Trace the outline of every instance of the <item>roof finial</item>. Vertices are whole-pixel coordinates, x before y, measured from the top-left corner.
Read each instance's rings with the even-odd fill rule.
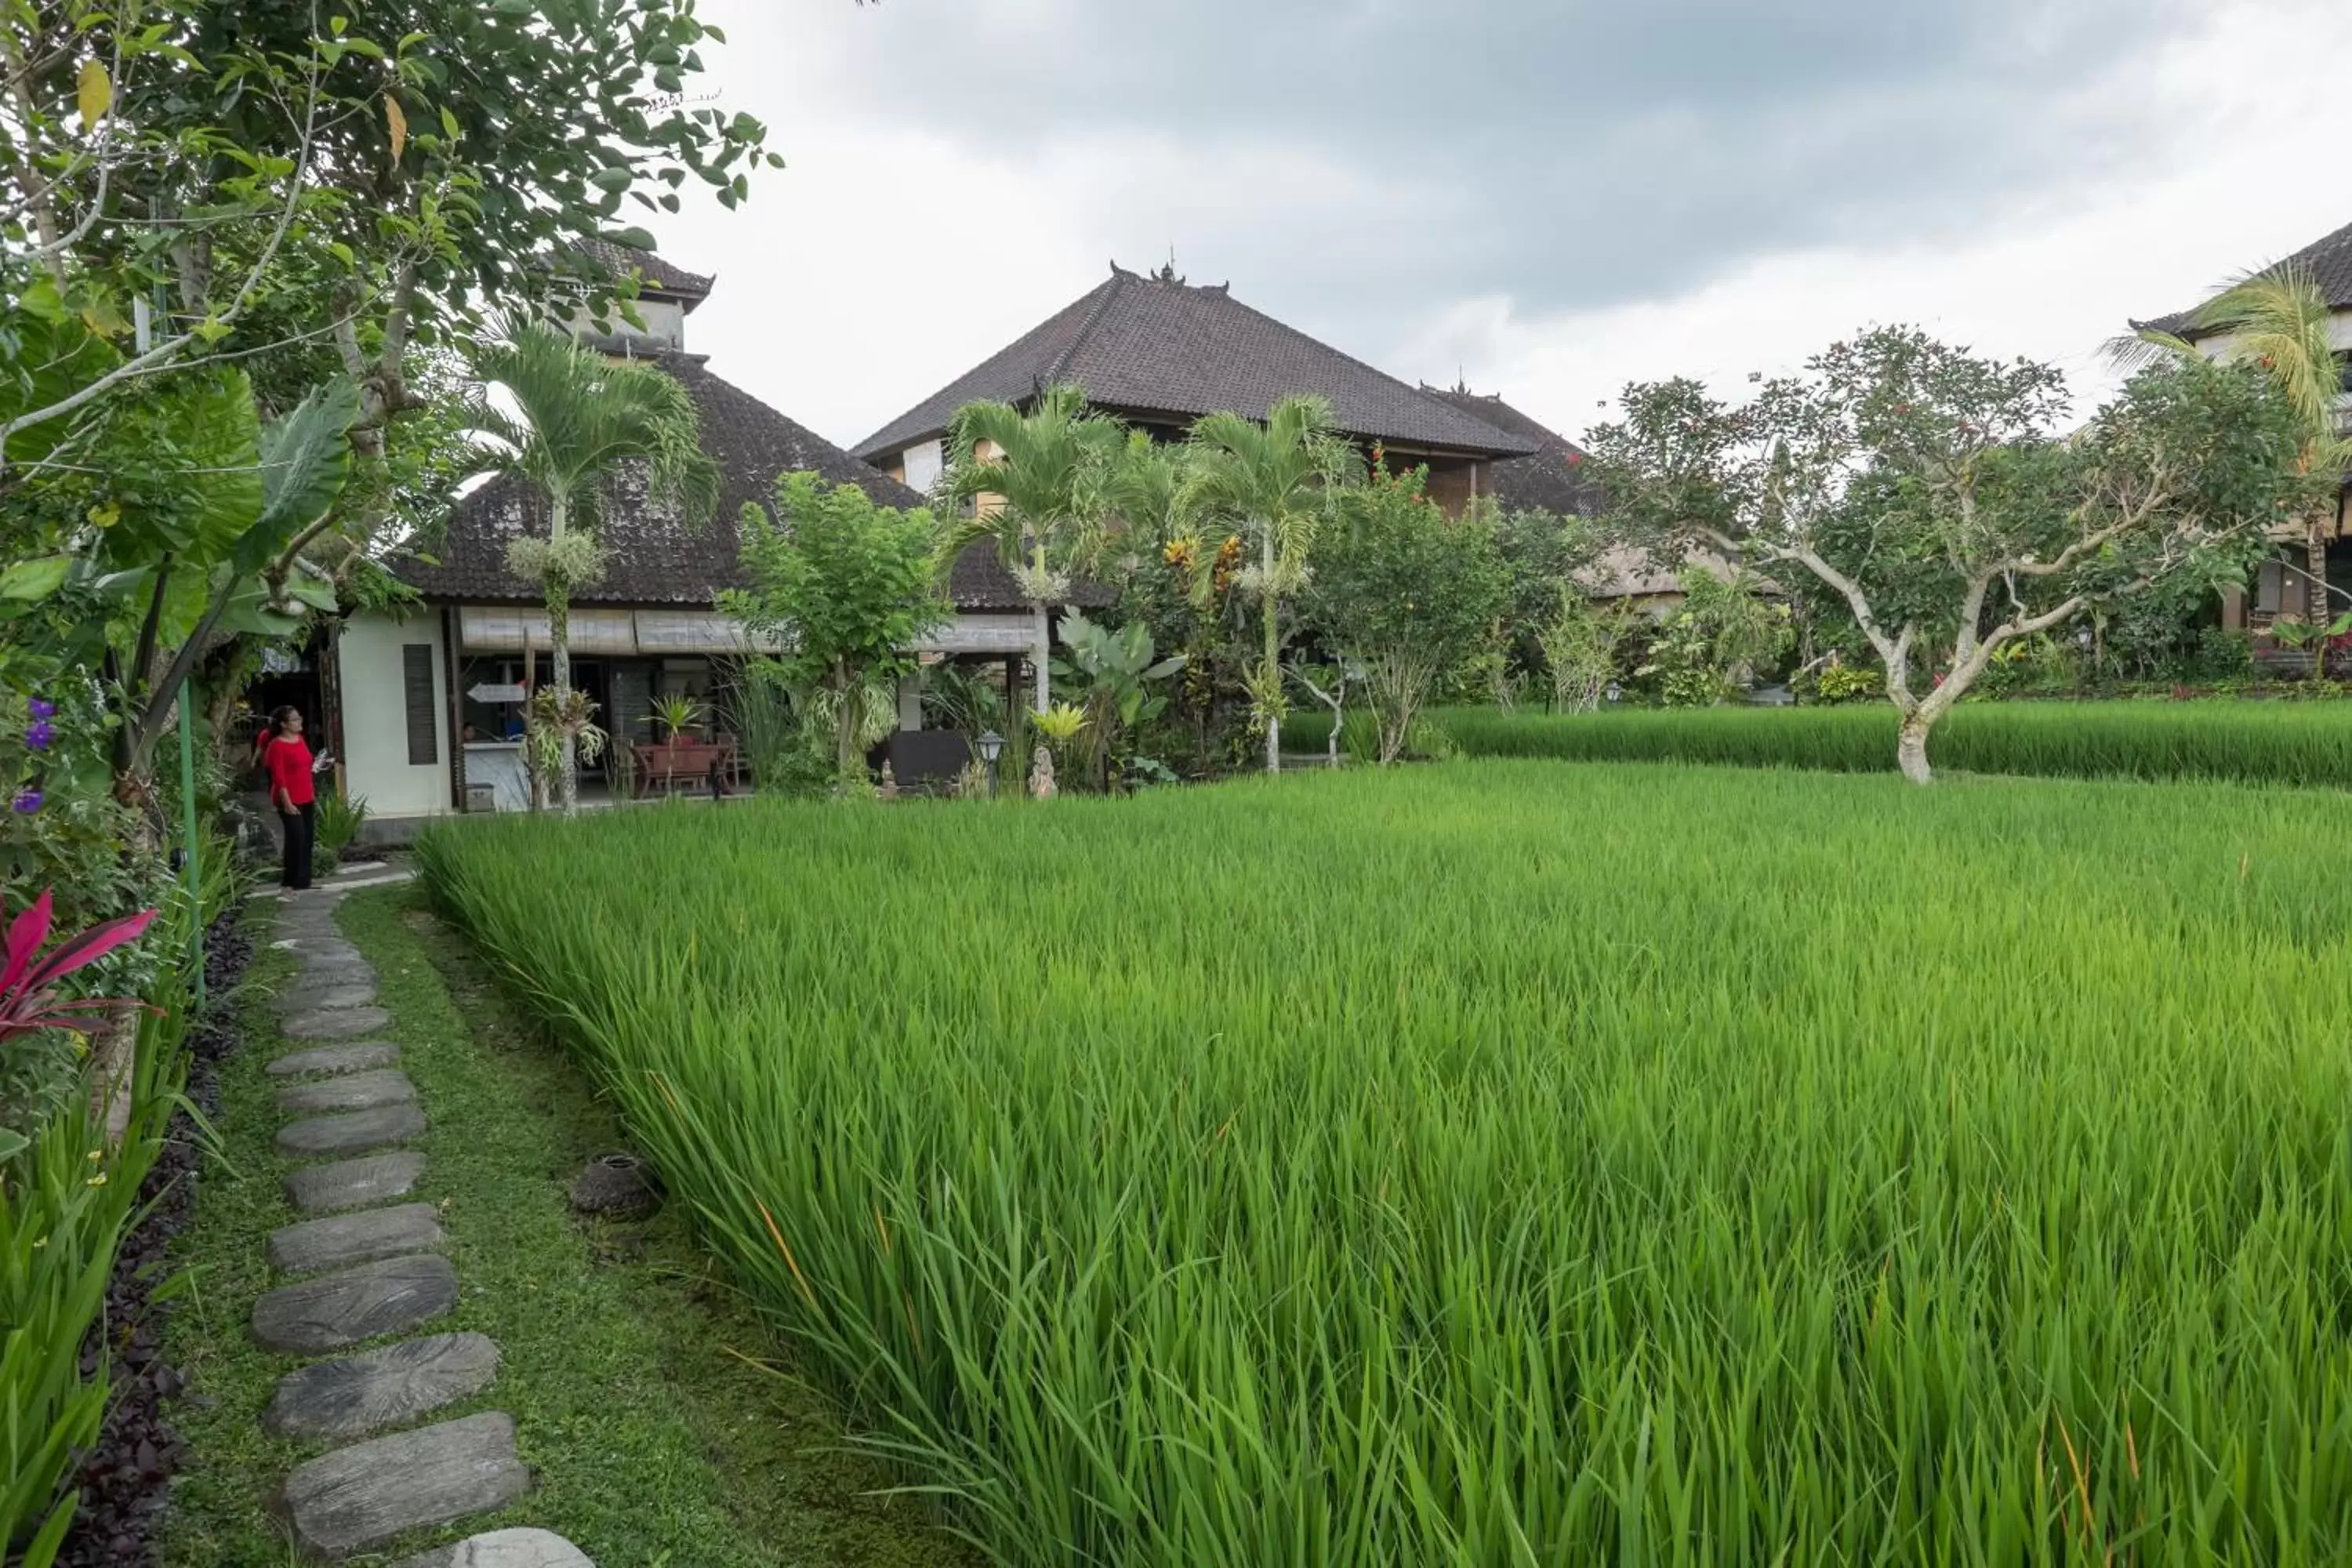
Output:
[[[1457,379],[1454,391],[1457,395],[1468,395],[1470,390],[1466,382],[1466,376],[1464,366],[1457,362]]]
[[[1163,283],[1183,284],[1186,279],[1177,274],[1175,268],[1175,248],[1171,241],[1169,247],[1169,259],[1166,265],[1153,275]]]

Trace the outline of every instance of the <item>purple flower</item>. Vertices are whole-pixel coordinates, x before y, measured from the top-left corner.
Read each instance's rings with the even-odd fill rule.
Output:
[[[37,721],[47,721],[54,718],[57,710],[53,702],[37,697],[29,700],[28,710],[31,717]]]
[[[29,724],[25,734],[25,741],[27,747],[35,752],[46,750],[55,739],[56,731],[54,725],[45,718]]]
[[[43,793],[37,788],[28,786],[16,794],[11,802],[13,810],[19,815],[29,815],[37,812],[41,808],[44,799]]]

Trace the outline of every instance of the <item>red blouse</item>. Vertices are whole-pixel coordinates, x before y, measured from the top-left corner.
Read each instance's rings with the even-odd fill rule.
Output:
[[[299,737],[278,737],[269,742],[262,759],[270,782],[270,798],[274,806],[283,801],[298,807],[314,803],[313,755],[306,742]]]

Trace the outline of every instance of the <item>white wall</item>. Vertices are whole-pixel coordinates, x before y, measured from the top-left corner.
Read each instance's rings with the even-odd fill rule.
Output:
[[[351,796],[365,798],[372,818],[393,818],[438,815],[450,812],[450,767],[446,657],[437,609],[413,613],[404,623],[375,613],[357,614],[344,623],[338,644],[346,787]],[[430,766],[409,763],[403,648],[411,643],[431,646],[436,760]]]

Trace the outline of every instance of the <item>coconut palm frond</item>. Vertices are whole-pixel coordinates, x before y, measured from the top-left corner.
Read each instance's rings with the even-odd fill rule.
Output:
[[[1081,561],[1096,552],[1129,437],[1123,424],[1088,410],[1082,392],[1074,386],[1058,385],[1043,390],[1027,414],[1004,402],[976,402],[958,410],[950,430],[949,492],[960,500],[996,497],[1001,510],[979,521],[998,542],[1002,559],[1013,565],[1041,549],[1056,564]]]
[[[1230,413],[1212,414],[1194,423],[1192,435],[1192,459],[1178,503],[1185,515],[1294,533],[1320,515],[1325,493],[1353,477],[1362,465],[1351,445],[1336,430],[1328,403],[1318,397],[1294,395],[1276,404],[1263,425]]]
[[[2111,339],[2102,348],[2102,356],[2111,367],[2127,375],[2179,359],[2200,357],[2196,345],[2180,336],[2148,327]]]

